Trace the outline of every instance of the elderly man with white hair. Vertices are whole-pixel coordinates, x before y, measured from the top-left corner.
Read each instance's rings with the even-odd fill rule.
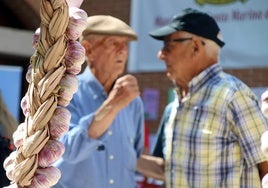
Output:
[[[70,129],[61,139],[65,146],[65,152],[60,160],[54,164],[62,171],[62,176],[55,188],[136,188],[135,176],[136,162],[142,151],[144,140],[144,111],[136,78],[132,75],[128,74],[124,74],[126,64],[128,57],[128,45],[130,41],[137,40],[137,35],[127,24],[118,19],[108,15],[95,15],[87,18],[87,27],[84,31],[80,42],[84,46],[88,65],[82,74],[78,76],[79,82],[79,88],[68,107],[72,115]]]

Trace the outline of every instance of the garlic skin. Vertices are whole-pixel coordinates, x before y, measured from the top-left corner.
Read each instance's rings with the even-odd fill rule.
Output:
[[[63,144],[59,141],[55,140],[48,140],[48,141],[41,151],[38,154],[38,163],[40,167],[47,167],[52,164],[61,157],[65,150],[65,148]]]
[[[31,77],[32,75],[31,76],[32,72],[31,74],[32,70],[32,65],[31,63],[28,67],[26,74],[26,81],[29,83],[31,83],[32,79]]]
[[[13,133],[12,138],[13,136],[14,146],[17,148],[23,144],[24,140],[26,137],[26,124],[27,123],[23,122],[22,123],[18,125],[17,130]]]
[[[72,74],[68,74],[67,72],[62,78],[59,84],[58,96],[58,105],[64,107],[66,107],[70,102],[72,98],[74,93],[77,92],[78,88],[78,79]]]
[[[32,45],[33,49],[37,49],[39,37],[40,35],[40,28],[37,28],[33,36],[32,41]]]
[[[69,7],[75,7],[79,8],[81,5],[83,1],[84,0],[66,0],[67,3]]]
[[[14,170],[16,166],[14,161],[12,164],[11,162],[11,164],[7,166],[5,170],[6,170],[6,175],[9,180],[14,180],[15,179],[13,174],[13,170]]]
[[[28,107],[28,98],[26,94],[21,100],[20,104],[22,111],[24,115],[24,116],[28,116],[30,112],[30,109]]]
[[[51,119],[48,124],[49,128],[49,130],[51,138],[56,139],[60,137],[65,133],[68,131],[69,127],[70,120],[71,118],[71,114],[67,108],[62,107],[58,107],[55,111]]]
[[[61,80],[60,81],[59,85],[61,86],[59,87],[69,87],[72,91],[73,93],[77,92],[78,88],[78,80],[76,76],[72,74],[64,74]]]
[[[73,40],[69,40],[68,45],[67,43],[67,48],[66,53],[64,58],[66,67],[66,72],[72,74],[76,75],[80,73],[82,64],[85,62],[85,51],[84,47],[80,44],[80,42]]]
[[[15,169],[16,161],[17,151],[13,151],[4,161],[3,166],[6,172],[6,176],[7,176],[9,180],[14,180],[13,171]]]
[[[82,69],[82,63],[77,63],[73,64],[67,67],[66,72],[70,73],[71,74],[76,75],[80,73]]]
[[[59,94],[58,101],[58,105],[63,107],[67,107],[69,104],[73,96],[73,92],[72,89],[71,89],[67,87],[62,87],[61,89],[60,87],[58,94]]]
[[[59,169],[53,166],[49,166],[51,167],[42,168],[38,168],[36,171],[36,173],[34,176],[30,186],[27,188],[47,188],[51,187],[57,183],[61,176],[61,173]]]
[[[85,29],[87,25],[87,13],[83,10],[76,7],[70,7],[69,10],[69,16],[70,16],[68,25],[66,31],[66,36],[71,40],[77,40],[82,34],[82,33]]]
[[[15,163],[16,155],[17,155],[17,151],[14,151],[4,160],[3,165],[4,169],[7,169],[9,165],[12,165],[10,164]]]
[[[261,99],[261,110],[262,112],[265,116],[266,117],[268,118],[268,90],[266,90],[263,94],[262,92]]]
[[[65,56],[65,60],[68,62],[64,62],[68,65],[70,64],[74,64],[76,62],[84,62],[85,60],[85,50],[83,46],[82,47],[81,43],[75,40],[69,40],[67,46],[67,50]]]

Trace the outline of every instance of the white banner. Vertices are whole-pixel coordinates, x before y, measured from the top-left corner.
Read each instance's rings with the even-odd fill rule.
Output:
[[[268,67],[268,0],[132,0],[131,9],[131,25],[137,33],[139,37],[138,41],[130,43],[130,54],[128,66],[128,71],[133,72],[164,71],[165,69],[164,63],[157,59],[156,54],[162,48],[163,42],[152,39],[148,34],[148,33],[167,24],[175,14],[179,13],[182,9],[191,7],[208,13],[214,17],[218,23],[222,33],[223,38],[226,43],[221,52],[220,61],[221,65],[225,68],[230,68],[234,69],[238,68],[263,67]]]

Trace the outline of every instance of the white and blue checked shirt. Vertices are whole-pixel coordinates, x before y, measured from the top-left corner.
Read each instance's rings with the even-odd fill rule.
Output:
[[[188,95],[181,100],[179,95],[177,111],[174,120],[173,126],[166,125],[166,157],[166,188],[261,188],[261,183],[257,167],[257,164],[266,160],[260,149],[261,144],[260,140],[262,133],[268,130],[267,121],[260,110],[257,97],[252,92],[246,85],[236,78],[223,72],[219,64],[215,64],[201,73],[190,82]]]

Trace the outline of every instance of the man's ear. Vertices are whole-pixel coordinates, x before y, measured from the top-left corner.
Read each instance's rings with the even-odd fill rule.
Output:
[[[192,39],[193,43],[192,49],[193,55],[197,55],[203,47],[204,45],[201,39],[195,37]]]
[[[92,46],[87,40],[83,40],[81,43],[81,44],[85,49],[86,56],[90,55],[90,54],[92,51]]]
[[[94,54],[92,48],[93,50],[93,46],[92,43],[88,42],[90,41],[85,40],[81,42],[81,44],[85,49],[85,55],[88,61],[88,63],[91,62],[95,61],[94,60]]]

